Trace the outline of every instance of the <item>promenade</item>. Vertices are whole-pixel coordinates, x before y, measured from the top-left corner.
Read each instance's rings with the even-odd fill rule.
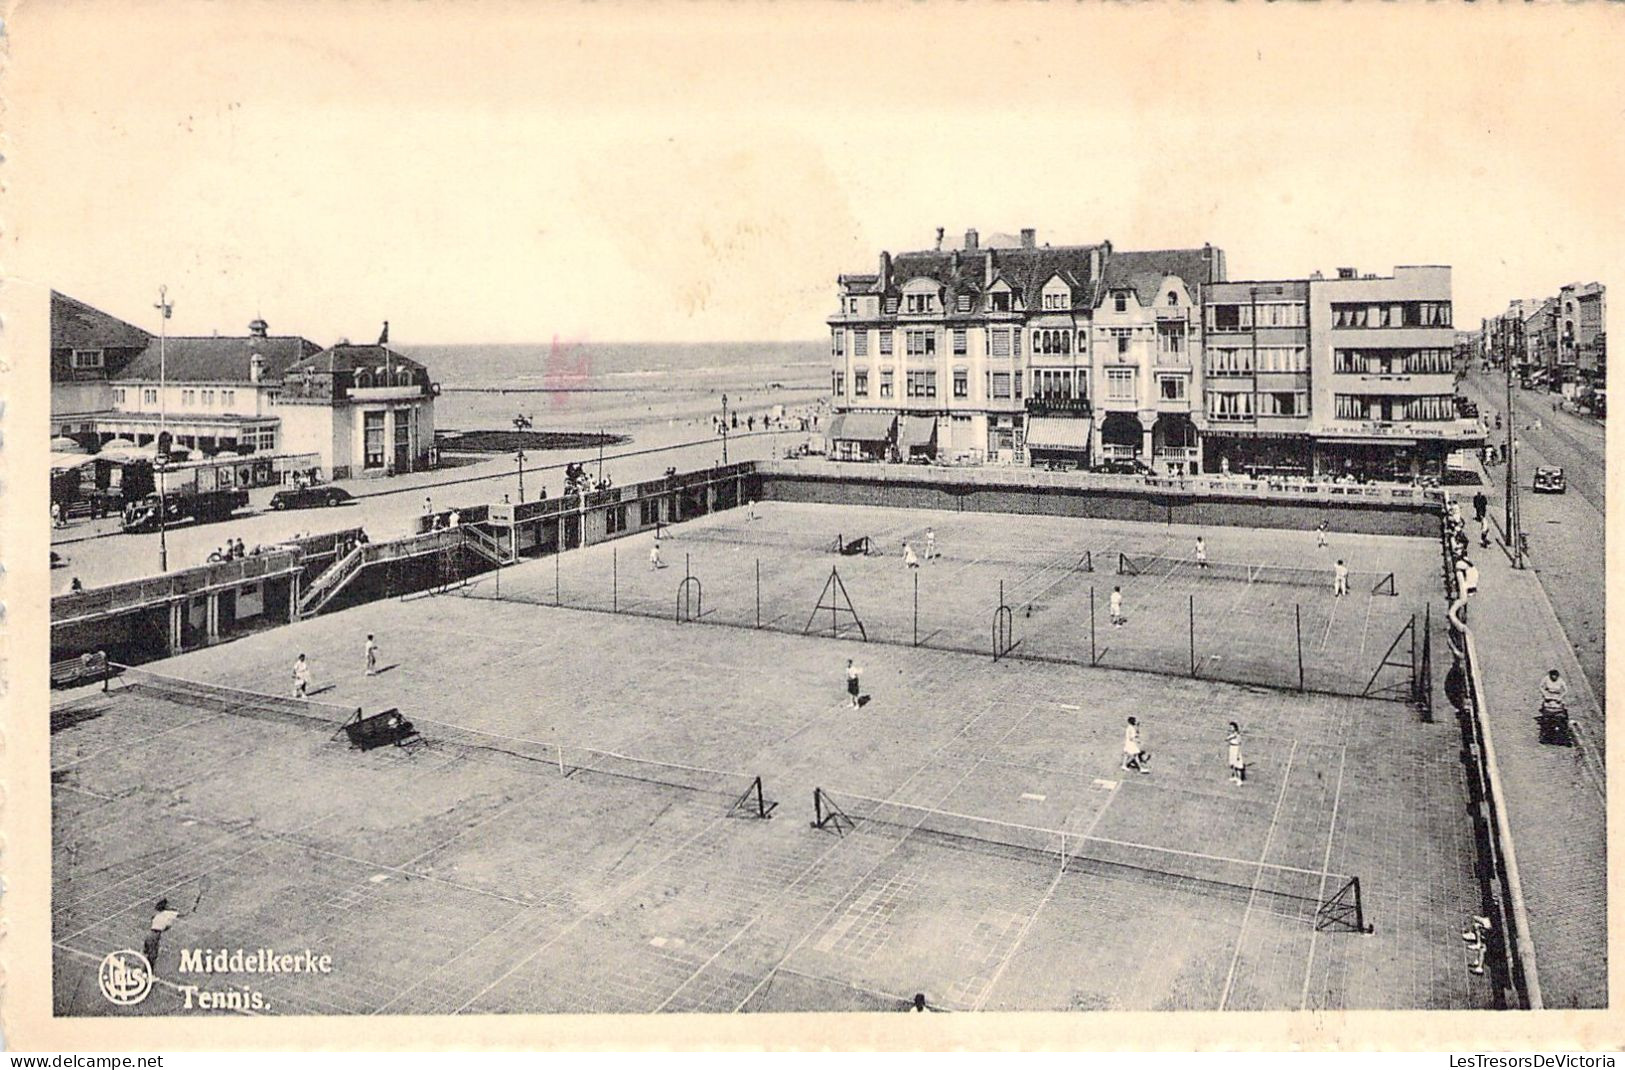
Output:
[[[1469,551],[1481,574],[1479,590],[1470,600],[1467,623],[1474,636],[1509,824],[1516,851],[1544,1003],[1547,1008],[1595,1008],[1607,1006],[1607,849],[1604,763],[1605,715],[1534,569],[1516,570],[1498,540],[1490,549]],[[1535,721],[1542,677],[1555,666],[1570,684],[1569,704],[1580,745],[1572,749],[1540,745]],[[1460,495],[1465,513],[1471,517],[1470,490]]]

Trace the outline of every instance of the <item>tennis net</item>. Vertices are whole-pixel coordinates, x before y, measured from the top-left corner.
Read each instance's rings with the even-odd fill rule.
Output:
[[[1367,931],[1357,876],[1120,841],[1073,831],[1043,828],[845,793],[834,796],[820,788],[814,790],[815,827],[842,831],[873,825],[905,830],[907,835],[937,842],[951,848],[999,855],[1056,866],[1063,873],[1130,882],[1257,906],[1324,930]]]
[[[775,804],[764,796],[761,778],[752,774],[638,757],[597,749],[484,731],[433,720],[414,718],[413,723],[428,748],[446,750],[480,760],[516,763],[526,767],[584,779],[593,775],[665,786],[715,796],[731,802],[731,810],[766,818]]]
[[[1120,575],[1143,576],[1169,576],[1324,588],[1329,590],[1334,585],[1335,571],[1330,567],[1307,567],[1211,561],[1201,562],[1195,559],[1153,554],[1119,553],[1118,571]],[[1347,581],[1351,590],[1368,591],[1374,594],[1396,594],[1394,573],[1350,569]]]
[[[155,697],[168,702],[193,708],[254,718],[335,730],[360,712],[358,708],[309,699],[280,696],[164,674],[124,665],[112,665],[114,675],[109,687]]]

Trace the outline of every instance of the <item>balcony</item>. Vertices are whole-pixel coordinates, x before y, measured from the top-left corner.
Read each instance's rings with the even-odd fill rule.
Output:
[[[1170,321],[1187,322],[1192,309],[1190,306],[1174,306],[1158,305],[1155,310],[1155,318],[1159,321]]]
[[[430,396],[430,391],[423,383],[368,387],[352,387],[345,393],[349,400],[356,402],[370,402],[407,400]]]

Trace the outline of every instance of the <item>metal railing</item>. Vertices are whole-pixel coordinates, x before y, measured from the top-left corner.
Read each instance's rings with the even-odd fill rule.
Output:
[[[295,572],[300,568],[300,556],[294,552],[275,552],[215,563],[153,577],[55,596],[51,603],[51,618],[53,625],[125,610],[142,608],[259,578]]]

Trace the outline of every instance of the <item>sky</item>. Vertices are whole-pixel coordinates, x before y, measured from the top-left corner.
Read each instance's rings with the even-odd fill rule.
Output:
[[[373,339],[386,318],[396,343],[789,340],[822,338],[840,272],[872,272],[879,251],[929,248],[939,225],[953,236],[1032,228],[1053,245],[1111,240],[1117,249],[1220,245],[1233,278],[1292,277],[1348,265],[1379,274],[1406,262],[1453,265],[1458,328],[1573,280],[1609,281],[1625,247],[1621,157],[1625,8],[1605,7],[1146,5],[628,4],[119,3],[23,3],[9,18],[4,270],[14,283],[58,289],[154,330],[158,285],[168,285],[176,334],[241,333],[253,317],[320,342]]]

